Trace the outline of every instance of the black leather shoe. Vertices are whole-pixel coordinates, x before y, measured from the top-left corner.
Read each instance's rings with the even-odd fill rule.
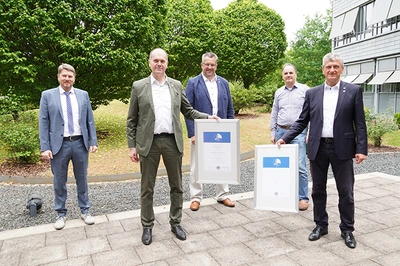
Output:
[[[142,242],[144,245],[148,245],[151,244],[152,240],[152,229],[150,228],[144,228],[143,231],[142,238]]]
[[[321,226],[317,225],[310,234],[309,236],[309,240],[312,241],[314,241],[320,239],[322,235],[324,235],[328,234],[328,228],[324,228]]]
[[[347,247],[351,248],[355,248],[356,246],[356,241],[352,233],[353,232],[343,232],[342,231],[341,236],[344,240],[345,243]]]
[[[173,226],[172,225],[171,230],[175,235],[178,239],[182,240],[186,240],[186,234],[183,229],[180,225],[175,225],[177,226]]]

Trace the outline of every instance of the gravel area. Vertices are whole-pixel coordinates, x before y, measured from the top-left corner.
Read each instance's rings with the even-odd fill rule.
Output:
[[[53,209],[53,192],[52,185],[24,185],[4,183],[0,183],[0,231],[9,230],[54,222],[57,215]],[[130,181],[93,183],[89,183],[89,196],[91,203],[91,214],[95,216],[100,215],[125,211],[139,209],[140,207],[140,180],[134,180]],[[400,153],[376,153],[369,155],[366,161],[359,165],[355,165],[355,174],[359,174],[375,172],[380,172],[396,176],[400,176]],[[254,191],[254,159],[241,162],[240,168],[241,172],[241,184],[237,185],[230,185],[230,193],[233,194]],[[168,179],[165,177],[160,177],[156,183],[154,199],[154,206],[169,205],[169,190]],[[67,219],[78,219],[80,214],[77,202],[75,185],[68,185],[68,193],[67,206],[68,212]],[[26,207],[28,197],[34,193],[40,193],[44,202],[36,217],[30,217],[29,211]],[[205,184],[203,190],[206,198],[215,196],[215,185],[209,184]],[[184,201],[189,201],[188,173],[185,173],[183,178],[184,190]],[[332,178],[331,171],[329,171],[330,178]]]

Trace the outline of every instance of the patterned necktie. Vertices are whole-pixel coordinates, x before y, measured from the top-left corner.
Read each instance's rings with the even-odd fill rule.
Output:
[[[74,132],[73,116],[72,111],[72,107],[70,97],[70,93],[72,92],[64,92],[66,96],[67,113],[68,121],[68,131],[72,136]]]

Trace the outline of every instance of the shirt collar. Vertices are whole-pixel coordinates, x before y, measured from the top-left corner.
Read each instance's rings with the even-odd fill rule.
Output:
[[[65,90],[60,86],[59,87],[58,86],[60,95],[64,94]],[[73,86],[69,92],[73,95],[75,94],[74,88]]]
[[[338,90],[340,86],[340,79],[339,81],[336,85],[332,86],[327,85],[325,81],[324,85],[324,89],[330,88]]]
[[[167,76],[165,74],[165,80],[163,84],[160,84],[159,81],[154,78],[152,74],[150,75],[151,83],[151,84],[155,84],[154,83],[159,85],[163,85],[164,83],[168,84]]]
[[[295,83],[294,84],[292,88],[289,88],[292,89],[298,88],[297,82]],[[290,89],[285,85],[285,89],[289,90]]]
[[[205,77],[203,73],[201,73],[201,74],[203,78],[204,82],[216,82],[217,80],[217,74],[215,74],[215,77],[211,80],[209,80],[209,79]]]

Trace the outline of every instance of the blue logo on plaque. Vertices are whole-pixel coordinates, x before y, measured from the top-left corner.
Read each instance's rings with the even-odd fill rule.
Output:
[[[289,168],[289,157],[263,157],[263,168]]]
[[[204,132],[203,135],[205,144],[206,143],[230,143],[231,135],[231,133],[229,132]]]

